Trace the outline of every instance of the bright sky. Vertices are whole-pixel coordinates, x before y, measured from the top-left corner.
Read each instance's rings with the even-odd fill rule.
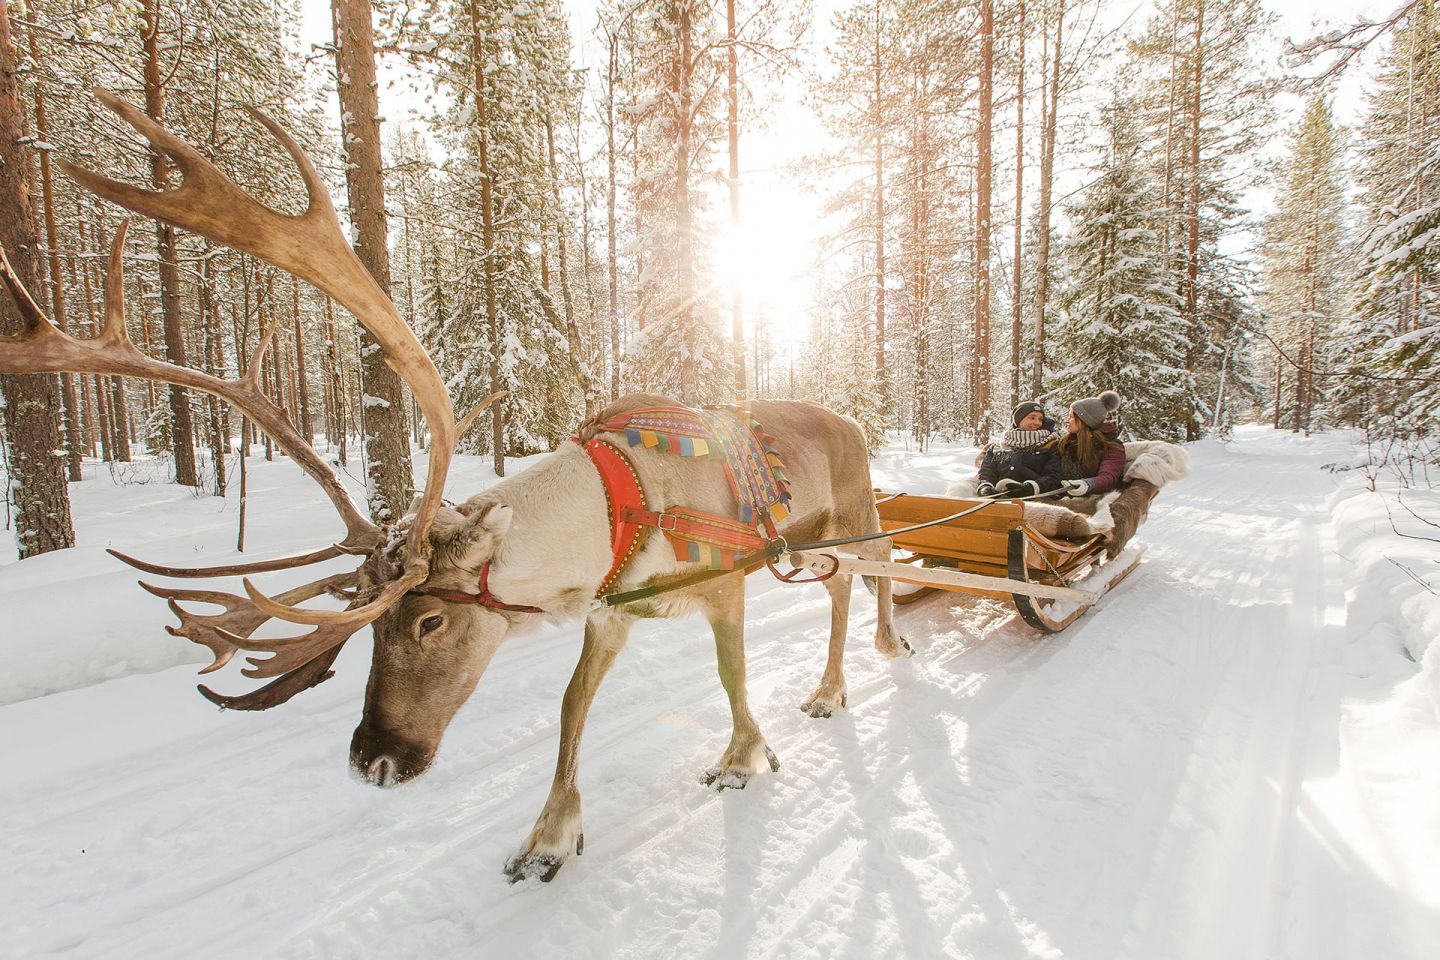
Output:
[[[803,101],[803,83],[788,83],[768,112],[769,127],[741,131],[742,227],[736,236],[722,236],[717,246],[717,268],[741,279],[748,324],[764,313],[779,339],[795,341],[808,334],[808,313],[816,284],[827,282],[816,261],[826,228],[821,213],[823,181],[796,182],[781,172],[784,165],[814,154],[825,141],[825,133]],[[1325,26],[1341,26],[1374,9],[1363,0],[1263,0],[1279,16],[1281,36],[1302,40]],[[414,80],[392,65],[382,65],[381,105],[393,123],[418,114],[420,97],[403,89]],[[564,0],[577,44],[576,65],[589,67],[599,56],[591,36],[596,10],[595,0]],[[1353,64],[1336,94],[1337,120],[1353,124],[1359,120],[1368,62]],[[822,70],[833,14],[848,5],[844,0],[815,0],[815,24],[809,43],[809,61]],[[302,31],[306,43],[327,43],[331,36],[329,0],[302,0]],[[1115,23],[1127,20],[1137,29],[1148,18],[1151,0],[1131,4],[1113,3],[1110,16]],[[1302,104],[1298,98],[1283,94],[1279,101],[1285,126],[1298,117]],[[716,185],[713,206],[716,222],[724,222],[728,208],[722,186]],[[1271,202],[1267,191],[1258,191],[1244,200],[1262,214]],[[1078,174],[1057,171],[1057,194],[1067,193],[1066,179],[1079,186]],[[1285,139],[1276,136],[1270,151],[1282,150]],[[717,171],[724,167],[723,152],[714,159]],[[742,16],[746,0],[737,0]]]

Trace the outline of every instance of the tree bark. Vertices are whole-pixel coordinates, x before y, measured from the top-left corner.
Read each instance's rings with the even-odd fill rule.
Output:
[[[347,196],[356,239],[355,253],[383,291],[390,292],[391,286],[381,149],[381,119],[379,115],[370,0],[331,0],[342,133],[345,144]],[[361,371],[367,463],[367,496],[371,517],[380,522],[399,520],[407,510],[414,490],[403,391],[400,377],[387,366],[382,350],[367,331],[360,329]]]
[[[618,399],[620,392],[621,368],[617,225],[617,163],[615,117],[615,87],[618,72],[619,32],[610,33],[607,27],[608,52],[606,98],[607,174],[608,180],[607,201],[607,254],[610,366],[610,400]]]
[[[1064,0],[1058,0],[1054,43],[1050,50],[1050,75],[1046,82],[1048,99],[1042,114],[1042,147],[1036,266],[1036,282],[1033,329],[1034,333],[1032,379],[1032,391],[1037,397],[1042,393],[1045,361],[1045,312],[1049,286],[1050,230],[1057,110],[1063,44]]]
[[[166,358],[178,366],[188,366],[180,312],[180,294],[175,229],[157,221],[158,267]],[[140,34],[144,53],[143,79],[147,115],[158,123],[164,123],[165,93],[160,70],[158,45],[159,23],[159,0],[143,0]],[[167,385],[171,417],[172,446],[177,484],[198,486],[194,447],[194,433],[187,390],[174,385]],[[152,184],[156,191],[165,191],[169,185],[170,164],[161,152],[151,149]]]
[[[39,152],[40,177],[47,247],[47,263],[51,289],[52,319],[61,331],[69,331],[57,229],[49,150],[42,148]],[[72,481],[82,480],[82,438],[74,379],[71,374],[61,374],[60,379],[66,442],[68,479]],[[34,89],[36,129],[40,141],[48,145],[50,141],[46,98],[42,87],[38,82]],[[41,62],[36,36],[36,29],[28,30],[28,45],[31,58],[37,65]]]
[[[1189,146],[1190,162],[1186,216],[1187,224],[1186,257],[1185,314],[1191,326],[1190,347],[1187,351],[1187,369],[1193,373],[1198,360],[1198,324],[1199,211],[1200,203],[1200,145],[1204,59],[1203,35],[1205,12],[1204,0],[1198,0],[1192,55],[1192,81],[1189,126],[1190,142]],[[1200,426],[1192,403],[1186,411],[1186,439],[1192,441],[1200,437]]]
[[[1026,10],[1025,0],[1019,0],[1018,13],[1017,93],[1016,168],[1011,327],[1011,408],[1020,403],[1023,287],[1022,252],[1023,219],[1024,147],[1025,49]]]
[[[873,233],[874,254],[874,290],[875,306],[874,333],[876,353],[876,374],[881,408],[888,411],[889,405],[886,353],[886,298],[885,281],[886,261],[885,238],[884,136],[883,70],[881,40],[884,18],[880,6],[877,2],[874,9],[873,57],[872,128],[874,139]]]
[[[974,436],[979,443],[988,431],[986,424],[989,416],[990,398],[990,299],[991,293],[990,260],[993,95],[993,0],[980,0],[981,59],[979,81],[979,109],[977,139],[976,212],[976,287],[974,328],[977,357],[977,374],[975,401],[977,418],[974,422]]]
[[[298,281],[292,279],[292,309],[296,386],[299,431],[307,443],[312,443],[314,434],[312,414],[310,402],[299,301],[299,292]]]
[[[489,374],[492,393],[502,390],[500,372],[501,346],[496,292],[495,262],[495,219],[493,189],[493,172],[490,166],[489,120],[487,107],[488,81],[486,77],[488,25],[482,22],[480,4],[475,0],[470,0],[469,7],[472,35],[472,67],[474,71],[476,107],[475,120],[478,138],[481,185],[484,299],[490,342]],[[503,399],[491,405],[493,469],[497,477],[504,476],[505,462],[504,439],[504,413],[505,403]]]
[[[740,223],[740,192],[738,138],[738,93],[735,0],[726,0],[727,32],[727,120],[729,213],[732,245],[738,243]],[[731,276],[732,345],[734,353],[737,400],[743,400],[747,394],[742,294],[738,277]]]
[[[60,387],[54,375],[0,375],[0,387],[16,509],[15,536],[20,559],[75,545],[63,459],[55,454],[62,440],[56,413],[60,408]],[[38,291],[37,246],[27,172],[28,158],[21,142],[26,134],[18,73],[19,61],[11,40],[8,0],[0,0],[0,242],[21,284]],[[0,299],[0,334],[12,335],[23,331],[24,324],[8,297]]]

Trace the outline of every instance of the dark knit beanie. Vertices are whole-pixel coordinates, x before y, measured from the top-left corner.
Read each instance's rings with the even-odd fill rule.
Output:
[[[1070,411],[1083,423],[1093,429],[1097,429],[1121,406],[1121,399],[1117,392],[1106,390],[1097,397],[1084,398],[1073,403]]]
[[[1043,408],[1041,404],[1035,401],[1028,401],[1018,405],[1014,410],[1012,414],[1012,427],[1018,428],[1022,419],[1033,412],[1039,412],[1043,414]]]

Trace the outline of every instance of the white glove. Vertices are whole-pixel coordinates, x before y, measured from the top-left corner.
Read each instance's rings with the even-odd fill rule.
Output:
[[[1067,496],[1076,497],[1084,496],[1088,494],[1090,490],[1088,481],[1081,479],[1063,481],[1062,486]]]

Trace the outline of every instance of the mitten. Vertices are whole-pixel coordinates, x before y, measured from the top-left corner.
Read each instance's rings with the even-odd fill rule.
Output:
[[[1021,482],[1008,477],[999,480],[995,486],[998,491],[1002,493],[1007,493],[1014,488],[1022,486]]]
[[[978,497],[986,498],[994,496],[996,491],[994,485],[987,482],[983,482],[978,487],[976,492]]]
[[[1022,489],[1015,495],[1022,496],[1037,496],[1041,493],[1038,482],[1033,480],[1025,481],[1021,485]]]
[[[1077,497],[1088,495],[1090,488],[1088,481],[1081,479],[1065,480],[1062,485],[1067,496]]]

